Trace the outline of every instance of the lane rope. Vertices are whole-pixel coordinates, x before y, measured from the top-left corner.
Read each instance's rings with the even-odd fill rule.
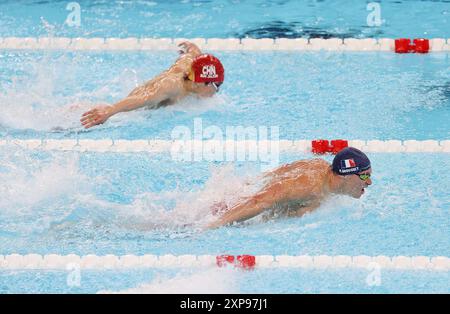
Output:
[[[277,149],[281,152],[311,152],[313,140],[282,140],[276,141],[238,140],[228,141],[206,140],[194,140],[190,141],[172,140],[124,140],[100,139],[0,139],[0,148],[16,147],[33,150],[52,151],[104,152],[115,152],[119,153],[130,152],[146,152],[151,153],[166,152],[170,152],[174,153],[189,149],[193,151],[197,149],[210,151],[216,149],[240,151],[240,150],[253,151],[260,151],[266,149],[273,150]],[[450,140],[424,140],[420,141],[416,140],[387,140],[383,141],[379,140],[347,140],[348,145],[359,149],[365,152],[382,153],[450,153]]]
[[[317,51],[321,50],[332,51],[384,51],[409,52],[399,49],[405,39],[379,38],[331,38],[327,39],[317,38],[297,38],[293,39],[283,38],[274,39],[270,38],[253,39],[249,38],[138,38],[77,38],[55,37],[2,37],[0,41],[0,49],[41,50],[117,50],[121,51],[146,50],[178,50],[177,44],[187,40],[196,43],[200,48],[205,50],[246,51]],[[450,38],[434,38],[428,40],[430,52],[450,51]]]
[[[303,255],[298,256],[286,255],[240,255],[236,256],[232,255],[153,255],[106,255],[102,256],[92,255],[79,256],[74,254],[65,255],[47,254],[49,255],[29,254],[25,255],[11,254],[6,256],[0,255],[0,270],[40,270],[50,269],[55,270],[63,270],[75,267],[83,269],[112,269],[135,268],[172,268],[195,267],[222,267],[226,265],[231,265],[242,268],[300,268],[313,269],[336,268],[363,268],[378,267],[397,270],[415,270],[450,271],[450,258],[443,256],[430,257],[426,256],[368,256],[364,255],[356,256],[339,255],[335,256],[321,255],[317,256]]]

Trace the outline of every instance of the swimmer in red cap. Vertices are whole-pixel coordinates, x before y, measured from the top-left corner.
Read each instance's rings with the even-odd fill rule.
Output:
[[[202,54],[200,50],[195,44],[188,42],[184,42],[179,45],[181,49],[179,58],[169,69],[143,85],[136,88],[124,99],[112,105],[103,105],[97,106],[83,114],[81,120],[82,125],[87,128],[103,123],[109,118],[115,114],[121,112],[134,110],[145,106],[152,109],[172,104],[191,94],[201,97],[210,97],[219,91],[220,86],[224,80],[224,68],[218,58],[208,54]]]
[[[221,208],[220,210],[223,214],[218,220],[210,224],[208,228],[214,228],[236,222],[244,221],[265,212],[270,216],[301,216],[316,209],[325,198],[332,194],[339,194],[359,198],[364,194],[365,188],[372,184],[371,177],[372,171],[370,161],[366,155],[356,148],[349,147],[340,151],[335,157],[331,165],[323,159],[302,160],[282,166],[266,174],[265,177],[268,181],[261,190],[254,195],[244,199],[230,208]]]

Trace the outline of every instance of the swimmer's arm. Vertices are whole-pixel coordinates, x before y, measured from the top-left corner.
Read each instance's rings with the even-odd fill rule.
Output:
[[[289,211],[287,215],[289,217],[300,217],[307,213],[311,212],[315,210],[320,206],[320,202],[317,202],[310,204],[307,206],[302,206],[295,210]]]
[[[240,222],[252,218],[271,206],[274,202],[273,197],[267,192],[262,192],[255,195],[246,201],[242,203],[235,206],[228,211],[221,217],[216,221],[208,225],[208,228],[215,228],[235,222]]]
[[[134,90],[124,99],[110,106],[98,106],[86,112],[82,115],[81,122],[85,128],[89,128],[95,125],[102,124],[112,116],[121,112],[131,111],[148,105],[149,106],[156,105],[163,101],[170,99],[171,96],[176,94],[179,88],[179,87],[172,79],[166,79],[162,82],[158,82],[153,87],[142,86]]]
[[[146,106],[152,107],[181,93],[181,88],[175,77],[170,76],[166,76],[157,79],[154,83],[141,86],[132,91],[126,98],[111,106],[111,115],[121,112],[131,111]]]
[[[240,222],[256,216],[272,206],[276,203],[285,201],[294,198],[303,198],[308,196],[308,189],[294,190],[292,188],[293,180],[285,180],[285,181],[276,183],[268,187],[255,195],[243,203],[237,205],[232,208],[216,221],[207,226],[210,228],[215,228],[235,222]]]
[[[178,46],[180,49],[179,51],[180,55],[174,64],[169,68],[167,72],[173,74],[179,73],[185,77],[187,77],[189,74],[193,60],[198,56],[202,54],[200,48],[196,45],[190,42],[186,41],[179,44]]]
[[[159,93],[156,93],[149,97],[138,95],[131,95],[120,101],[111,106],[110,110],[108,112],[108,118],[118,113],[130,111],[138,109],[146,105],[158,104],[160,102],[166,100],[166,95],[163,91]]]
[[[179,52],[181,56],[182,57],[187,55],[193,58],[194,58],[201,54],[202,53],[199,47],[193,43],[188,41],[186,41],[181,43],[177,46],[181,48],[180,49]]]

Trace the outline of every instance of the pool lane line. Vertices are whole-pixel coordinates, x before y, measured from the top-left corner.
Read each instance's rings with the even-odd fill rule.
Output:
[[[222,267],[228,264],[235,267],[256,269],[263,268],[335,269],[356,268],[372,269],[376,268],[398,270],[450,271],[450,257],[436,256],[432,257],[426,256],[368,256],[364,255],[356,256],[339,255],[335,256],[321,255],[316,256],[304,255],[297,256],[287,255],[241,255],[237,256],[231,255],[151,255],[106,255],[102,256],[92,255],[79,256],[74,254],[64,255],[51,254],[45,255],[31,254],[25,255],[11,254],[6,256],[0,255],[0,270],[66,270],[75,268],[86,269],[96,269],[100,270],[113,269],[156,268]]]
[[[165,152],[176,153],[188,150],[193,151],[199,149],[203,152],[210,152],[211,150],[218,149],[224,152],[254,151],[257,152],[264,150],[269,150],[272,154],[274,151],[298,153],[305,153],[312,152],[313,140],[293,140],[265,141],[243,140],[227,141],[205,140],[201,141],[195,140],[190,141],[170,140],[124,140],[102,139],[29,139],[25,140],[19,139],[0,139],[0,148],[9,148],[13,147],[32,150],[51,151],[101,152],[131,153],[136,152],[158,153]],[[379,140],[347,140],[348,146],[354,147],[369,153],[450,153],[450,140],[424,140],[420,141],[416,140],[387,140],[383,141]]]
[[[57,37],[2,37],[0,41],[0,49],[27,50],[66,50],[107,51],[146,51],[179,50],[177,44],[187,40],[197,44],[202,50],[223,51],[339,51],[352,51],[371,52],[380,51],[391,52],[398,51],[398,41],[406,39],[382,38],[331,38],[327,39],[317,38],[297,38],[293,39],[285,38],[262,38],[258,39],[246,38],[140,38],[133,37],[129,38],[79,38]],[[429,52],[441,52],[450,51],[450,38],[433,38],[428,40]]]

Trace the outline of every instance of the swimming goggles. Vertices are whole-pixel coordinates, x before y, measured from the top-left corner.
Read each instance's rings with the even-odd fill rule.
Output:
[[[367,181],[371,176],[371,174],[355,174],[358,175],[361,180],[363,181]]]
[[[206,82],[205,85],[213,85],[215,89],[216,93],[217,92],[219,91],[219,87],[220,87],[222,83],[210,82]]]

